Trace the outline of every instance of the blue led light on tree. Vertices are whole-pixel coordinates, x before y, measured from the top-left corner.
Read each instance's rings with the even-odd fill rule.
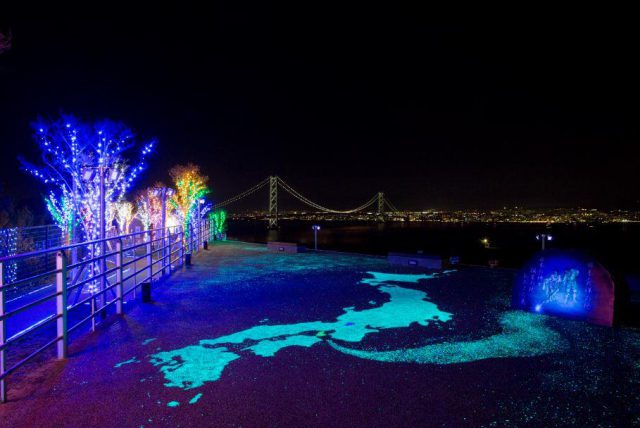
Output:
[[[23,169],[47,185],[46,206],[58,226],[69,235],[68,239],[77,239],[92,240],[98,238],[99,198],[98,180],[86,180],[83,173],[90,169],[106,167],[113,173],[106,182],[105,194],[107,217],[112,217],[116,202],[121,202],[133,182],[146,166],[146,159],[156,145],[154,140],[138,143],[129,129],[121,123],[107,120],[90,123],[84,123],[73,116],[63,115],[57,120],[40,120],[33,125],[35,133],[34,138],[40,148],[43,165],[37,165],[20,158]],[[132,163],[128,159],[131,151],[138,151],[137,161]]]

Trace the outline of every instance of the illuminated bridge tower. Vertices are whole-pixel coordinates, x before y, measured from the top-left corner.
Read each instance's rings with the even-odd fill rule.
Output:
[[[382,216],[384,213],[384,193],[382,192],[378,192],[378,205],[377,212],[379,216]]]
[[[269,229],[276,229],[278,226],[278,176],[269,176],[269,210],[268,223]]]

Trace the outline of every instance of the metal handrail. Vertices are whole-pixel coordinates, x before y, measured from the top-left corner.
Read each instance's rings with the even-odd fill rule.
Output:
[[[0,374],[0,382],[5,382],[5,378],[11,374],[16,370],[21,367],[29,361],[34,358],[52,345],[55,344],[61,340],[63,340],[63,338],[59,336],[49,342],[27,356],[14,365],[9,369]]]
[[[20,307],[11,311],[7,312],[0,316],[0,321],[4,321],[10,317],[47,301],[52,299],[52,298],[56,297],[61,293],[53,293],[55,294],[48,295],[42,298],[36,300]]]
[[[0,258],[0,402],[6,402],[6,378],[16,370],[56,343],[58,359],[66,358],[70,332],[91,321],[91,331],[95,330],[97,317],[115,305],[117,314],[123,314],[124,298],[140,287],[143,283],[153,281],[159,277],[170,275],[174,269],[174,264],[180,261],[183,266],[185,254],[198,251],[205,239],[212,239],[209,222],[204,220],[186,234],[181,226],[154,229],[25,253]],[[55,253],[56,265],[54,269],[9,283],[4,283],[4,265],[15,260],[34,258]],[[55,321],[56,327],[56,337],[8,368],[7,353],[19,341]],[[49,276],[55,276],[55,282],[45,287],[55,286],[55,290],[49,294],[7,311],[6,296],[8,289],[17,290],[16,286],[40,281]],[[26,313],[38,306],[43,305],[55,300],[55,310],[7,339],[7,326],[17,313]],[[107,242],[115,242],[115,250],[101,254],[89,253],[85,259],[72,263],[66,262],[71,249],[93,246]],[[67,302],[70,292],[75,291],[77,300],[85,285],[99,281],[103,284],[100,290],[94,291],[87,297],[73,303]],[[102,261],[103,271],[87,273],[88,277],[82,275],[86,266]],[[90,314],[75,320],[80,313],[75,310],[91,303]],[[145,248],[144,254],[138,256],[136,249]],[[132,260],[123,261],[127,253],[132,254]],[[67,319],[71,310],[75,314],[72,320]],[[108,301],[107,293],[114,293],[114,297]],[[106,262],[113,264],[113,268],[106,269]],[[136,278],[142,273],[145,277],[140,281]],[[132,271],[125,275],[125,268]],[[102,302],[98,307],[98,296]],[[107,278],[115,276],[113,280]]]
[[[4,263],[14,261],[19,258],[37,257],[55,252],[68,250],[80,246],[87,246],[102,242],[110,241],[124,237],[130,237],[153,232],[161,229],[152,230],[114,237],[107,238],[103,240],[92,241],[44,250],[40,250],[35,252],[25,253],[0,258],[0,263]],[[102,255],[92,255],[91,258],[68,265],[66,269],[74,269],[106,258],[115,256],[117,252],[113,251]],[[41,273],[6,284],[0,286],[0,288],[13,288],[17,285],[30,282],[36,279],[56,273],[52,271]],[[138,244],[134,247],[126,247],[127,250],[145,245],[151,243],[167,240],[169,236],[162,238],[152,239],[141,244]],[[152,251],[155,253],[165,250],[167,246],[165,246]],[[101,276],[97,274],[92,280]]]
[[[53,314],[41,320],[37,323],[22,331],[14,335],[10,338],[2,345],[0,345],[0,350],[3,350],[7,348],[13,343],[18,341],[28,334],[33,332],[47,325],[52,321],[57,320],[60,316]]]
[[[165,230],[169,231],[176,227],[168,227],[164,229],[153,229],[122,235],[77,243],[47,249],[1,257],[0,259],[0,263],[4,263],[24,258],[37,256],[54,252],[63,251],[74,248],[98,244],[128,237],[148,234],[152,232]]]

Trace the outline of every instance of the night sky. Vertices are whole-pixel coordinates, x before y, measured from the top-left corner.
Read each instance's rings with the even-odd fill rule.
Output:
[[[106,117],[126,122],[141,138],[158,137],[160,144],[141,185],[164,178],[171,164],[192,161],[200,164],[210,178],[214,201],[234,195],[271,174],[278,174],[308,197],[338,209],[358,205],[381,189],[398,208],[486,208],[508,206],[581,206],[605,208],[640,208],[639,90],[638,27],[627,13],[542,18],[526,13],[511,17],[441,20],[419,10],[266,7],[245,5],[236,9],[221,7],[158,18],[136,18],[4,20],[0,31],[13,33],[13,48],[0,56],[0,178],[6,190],[26,200],[39,198],[44,189],[18,168],[17,155],[37,158],[29,124],[39,115],[54,117],[62,111],[90,120]],[[265,193],[252,206],[267,207]]]

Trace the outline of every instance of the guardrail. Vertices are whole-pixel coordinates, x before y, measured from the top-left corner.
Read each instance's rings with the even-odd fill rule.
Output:
[[[209,221],[203,221],[185,232],[181,226],[150,230],[58,247],[0,258],[0,402],[7,401],[6,378],[55,344],[57,359],[66,359],[70,334],[90,322],[93,332],[99,317],[104,320],[109,309],[115,307],[115,314],[123,314],[125,301],[135,299],[136,291],[143,283],[158,280],[185,264],[185,254],[196,253],[203,245],[203,241],[211,239]],[[39,272],[29,277],[9,282],[4,274],[6,265],[18,261],[25,263],[35,260],[39,267],[43,259],[55,258],[55,269]],[[22,355],[17,355],[9,366],[8,352],[28,340],[39,342],[22,347]],[[53,338],[47,338],[47,328]]]

